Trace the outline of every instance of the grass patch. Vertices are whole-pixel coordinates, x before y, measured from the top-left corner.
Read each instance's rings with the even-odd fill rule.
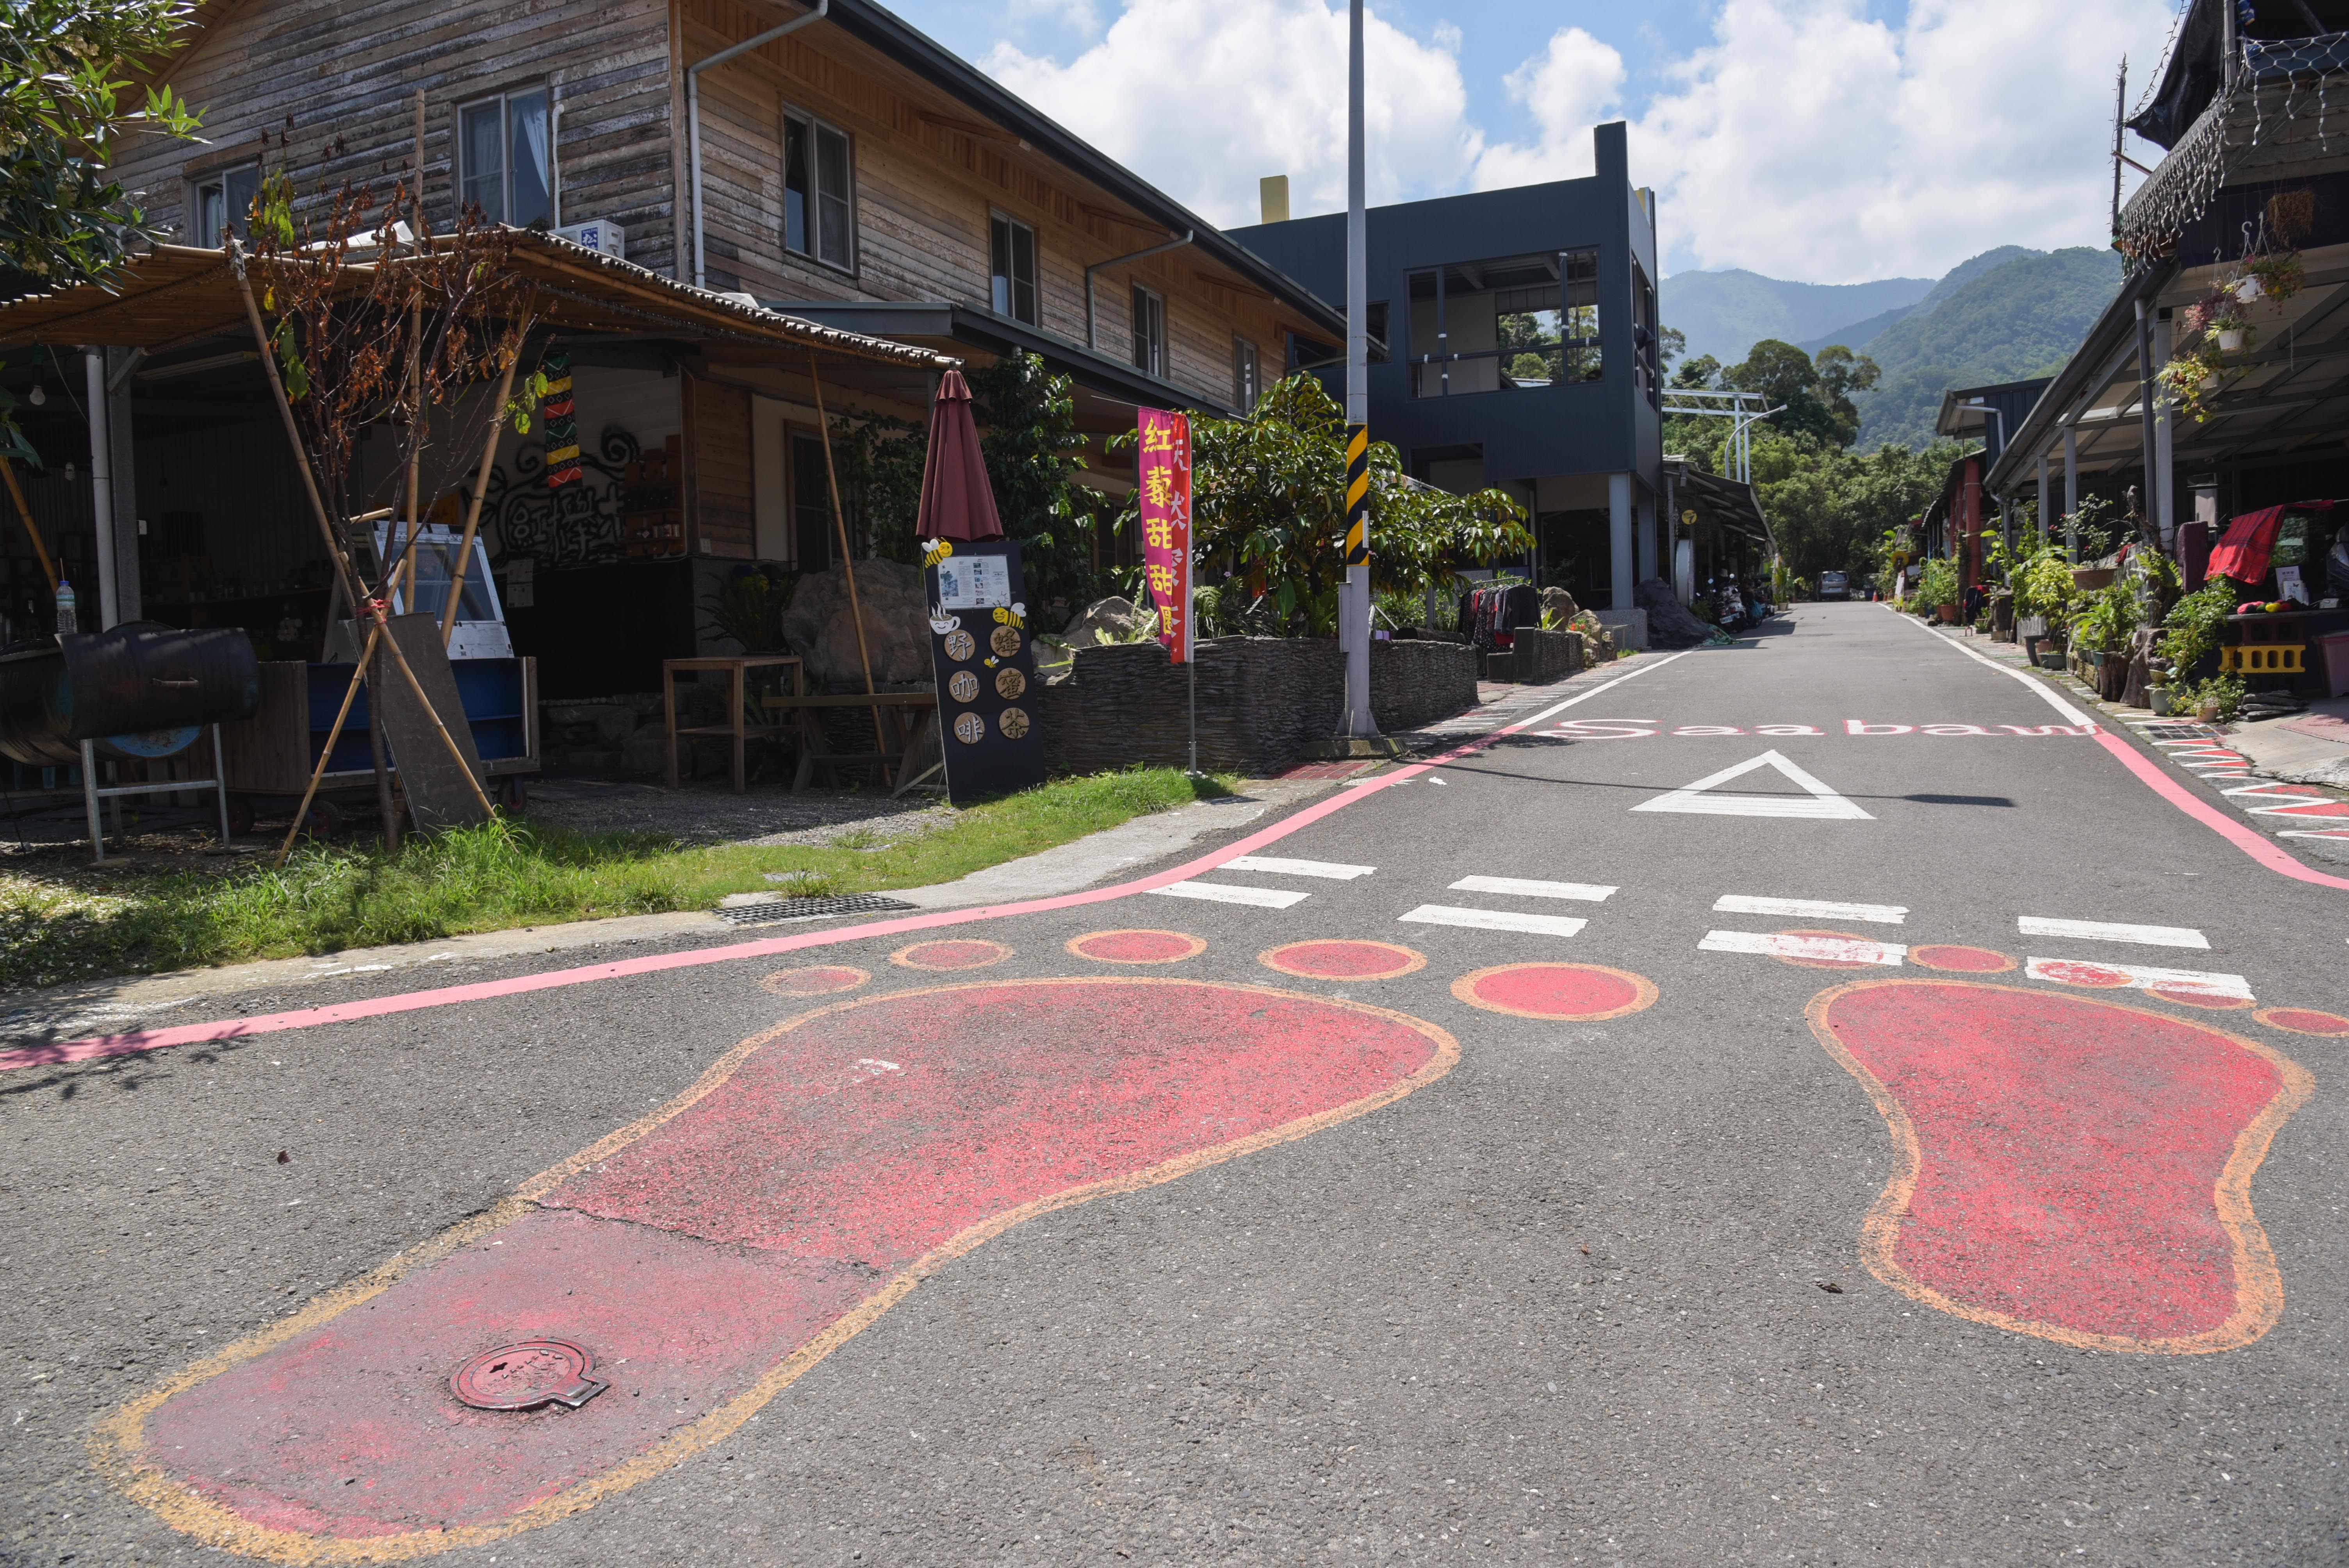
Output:
[[[589,918],[709,908],[724,894],[751,891],[815,896],[929,885],[1039,851],[1140,816],[1230,793],[1226,782],[1158,768],[1062,779],[957,813],[949,826],[888,845],[873,830],[854,830],[820,847],[738,845],[685,848],[657,834],[576,831],[515,820],[409,841],[396,858],[346,845],[301,848],[281,871],[255,864],[225,874],[93,866],[50,873],[0,872],[0,991],[90,978],[410,941]]]

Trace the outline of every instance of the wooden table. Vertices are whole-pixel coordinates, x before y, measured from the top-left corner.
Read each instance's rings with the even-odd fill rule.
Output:
[[[795,794],[808,784],[818,766],[832,770],[836,783],[838,767],[876,762],[895,777],[892,796],[898,796],[938,769],[928,769],[917,776],[904,774],[901,764],[929,724],[934,723],[937,699],[934,690],[870,694],[845,694],[771,696],[760,698],[762,708],[792,712],[801,741],[799,761],[792,788]],[[822,717],[823,710],[837,707],[888,710],[898,732],[896,750],[886,749],[888,738],[876,733],[875,743],[884,748],[870,753],[842,753],[832,751]],[[910,731],[902,710],[912,710]]]
[[[799,656],[787,655],[747,655],[671,659],[663,661],[663,691],[667,744],[665,782],[673,789],[680,783],[678,746],[679,736],[728,736],[732,741],[732,783],[735,793],[746,789],[746,739],[792,733],[791,725],[750,725],[746,716],[747,673],[750,670],[790,667],[794,698],[804,693],[804,664]],[[680,672],[724,671],[728,676],[727,698],[730,725],[678,727],[673,679]]]

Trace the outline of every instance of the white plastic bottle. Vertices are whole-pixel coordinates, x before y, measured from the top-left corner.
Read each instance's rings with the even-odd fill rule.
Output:
[[[78,629],[76,595],[68,581],[60,578],[57,593],[56,633],[60,635],[74,634]]]

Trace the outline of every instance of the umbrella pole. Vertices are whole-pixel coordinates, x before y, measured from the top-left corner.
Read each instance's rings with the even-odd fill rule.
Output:
[[[833,515],[867,696],[876,695],[859,605],[849,542],[836,474],[816,356],[811,352],[811,377],[819,416],[831,505]],[[871,710],[874,727],[876,752],[884,748],[882,707],[876,703]],[[885,760],[881,763],[885,782],[893,782],[893,772]]]

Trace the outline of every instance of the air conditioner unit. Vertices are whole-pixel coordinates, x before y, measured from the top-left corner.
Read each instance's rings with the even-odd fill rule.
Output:
[[[589,249],[598,251],[618,259],[625,259],[625,231],[619,224],[604,219],[563,226],[554,231],[559,236]]]

